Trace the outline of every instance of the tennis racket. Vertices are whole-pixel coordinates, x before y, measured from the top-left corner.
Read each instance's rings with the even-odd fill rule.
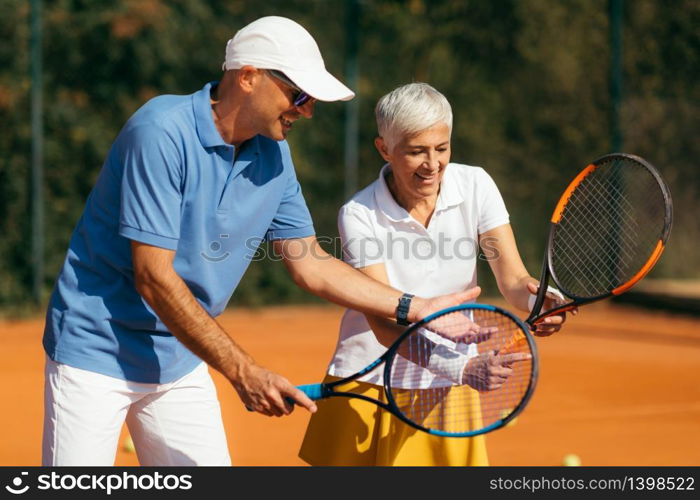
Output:
[[[603,156],[582,170],[569,185],[561,197],[553,213],[543,263],[539,289],[530,314],[526,321],[531,328],[544,318],[599,300],[624,293],[641,280],[653,267],[660,258],[669,236],[672,224],[672,202],[669,189],[655,167],[642,158],[628,154],[618,153]],[[550,279],[568,301],[549,310],[541,311]]]
[[[355,374],[334,382],[298,386],[312,400],[338,396],[365,400],[385,409],[410,426],[433,435],[453,437],[469,437],[492,431],[505,425],[517,416],[527,404],[535,388],[538,371],[538,359],[534,340],[525,324],[513,314],[495,306],[479,304],[464,304],[439,311],[408,327],[382,356]],[[383,400],[374,399],[365,395],[342,390],[342,386],[383,365]],[[453,339],[463,337],[468,332],[480,342],[474,343]]]

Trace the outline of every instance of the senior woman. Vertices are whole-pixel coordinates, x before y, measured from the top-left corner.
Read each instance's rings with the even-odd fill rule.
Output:
[[[504,202],[493,180],[481,167],[450,163],[452,116],[450,104],[442,94],[426,83],[413,83],[399,87],[380,99],[375,110],[379,135],[375,140],[376,149],[386,162],[377,180],[359,192],[340,209],[338,221],[345,261],[373,278],[410,293],[432,296],[476,287],[476,263],[480,245],[485,253],[503,296],[514,308],[527,311],[539,284],[526,270],[519,255]],[[469,438],[444,438],[417,431],[376,406],[358,399],[330,398],[319,402],[317,411],[311,418],[299,456],[312,465],[386,466],[393,465],[422,466],[427,465],[446,466],[489,465],[484,436]],[[328,368],[327,381],[352,375],[382,354],[402,330],[385,319],[347,309],[342,319],[337,346]],[[374,370],[345,389],[380,399],[383,392],[381,370]],[[566,317],[553,316],[537,327],[540,335],[548,335],[558,330]],[[548,301],[558,301],[556,296],[548,293]]]

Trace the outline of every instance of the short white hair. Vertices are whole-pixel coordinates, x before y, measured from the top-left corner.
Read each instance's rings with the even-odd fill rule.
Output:
[[[407,84],[397,88],[380,98],[375,108],[378,132],[391,149],[402,137],[414,135],[435,125],[445,123],[448,127],[451,134],[453,119],[451,107],[445,96],[428,84],[419,82]]]

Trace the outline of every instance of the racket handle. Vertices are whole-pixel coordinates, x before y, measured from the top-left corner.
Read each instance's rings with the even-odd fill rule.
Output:
[[[303,392],[311,399],[315,401],[316,400],[323,398],[323,384],[308,384],[297,386],[297,388]],[[286,401],[291,404],[295,404],[294,398],[286,397]]]
[[[297,386],[297,388],[306,394],[309,398],[313,400],[317,400],[323,398],[323,384],[307,384],[305,385]],[[296,405],[296,401],[293,398],[289,397],[285,397],[286,402],[292,405]],[[246,406],[246,409],[251,412],[253,411],[250,407]]]

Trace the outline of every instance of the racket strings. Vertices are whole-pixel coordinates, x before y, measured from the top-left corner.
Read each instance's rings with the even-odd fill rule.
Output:
[[[518,324],[501,312],[486,310],[472,310],[467,317],[460,311],[436,319],[404,340],[405,347],[399,350],[400,358],[395,359],[391,367],[390,385],[392,398],[403,415],[425,428],[451,433],[473,432],[498,422],[513,413],[528,392],[533,376],[535,362],[528,339]],[[436,331],[453,335],[463,332],[467,321],[478,324],[482,332],[487,332],[489,338],[477,344],[455,343],[434,333]],[[499,364],[499,369],[502,379],[500,385],[489,386],[488,359]],[[518,356],[528,358],[516,361],[511,359]],[[477,364],[467,367],[469,362]],[[426,378],[426,370],[431,376]]]
[[[602,164],[584,179],[571,194],[561,218],[556,227],[552,242],[552,270],[561,286],[568,294],[579,297],[593,297],[605,294],[630,280],[644,265],[654,250],[664,230],[666,205],[662,189],[658,181],[647,167],[630,159],[626,158]]]
[[[590,200],[601,200],[608,203],[601,211],[601,203],[595,205],[591,203],[578,205],[582,220],[594,220],[601,215],[620,215],[620,211],[624,219],[629,221],[629,225],[626,232],[621,233],[621,236],[630,248],[634,247],[639,236],[637,229],[640,226],[633,216],[634,208],[624,197],[624,193],[618,188],[613,185],[604,185],[599,182],[598,183],[590,182],[581,187],[583,195]],[[591,229],[597,236],[601,237],[605,236],[595,228],[601,226],[593,226]],[[607,201],[606,196],[612,196]]]

